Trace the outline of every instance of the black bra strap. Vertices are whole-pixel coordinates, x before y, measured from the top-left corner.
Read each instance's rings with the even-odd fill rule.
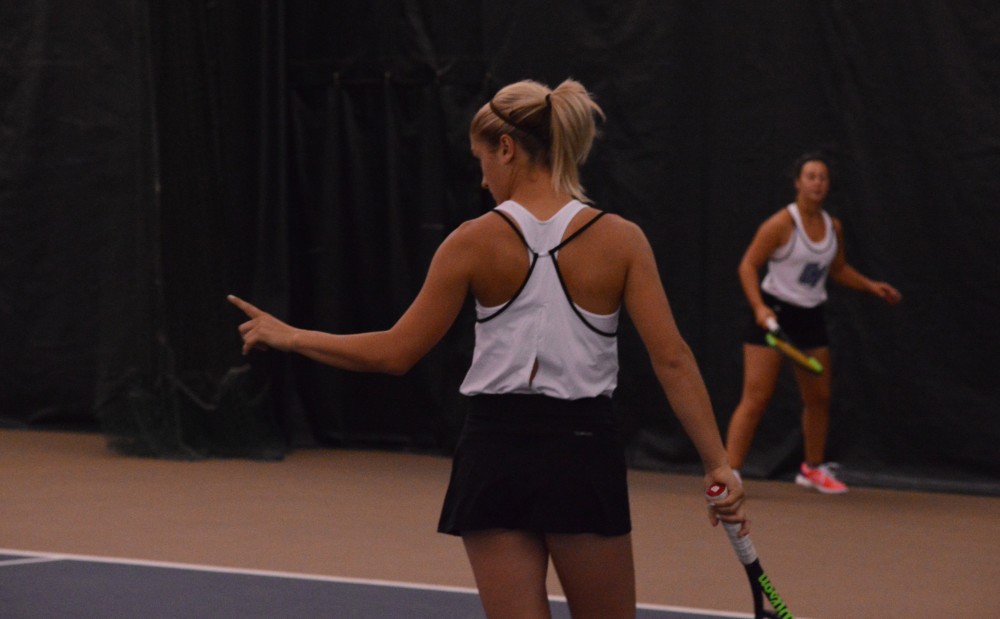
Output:
[[[557,277],[566,298],[572,310],[580,319],[587,328],[600,335],[608,337],[615,337],[617,332],[607,332],[599,329],[589,322],[576,305],[573,300],[568,289],[559,266],[556,254],[558,251],[585,231],[602,217],[607,212],[601,211],[575,232],[564,240],[558,245],[548,252],[551,256]]]
[[[604,211],[600,211],[595,216],[582,226],[575,232],[549,251],[550,254],[553,254],[566,245],[585,231],[607,213]]]
[[[618,331],[612,332],[607,332],[599,329],[589,322],[574,302],[566,285],[557,260],[554,254],[552,256],[553,264],[558,280],[561,286],[567,301],[574,312],[587,328],[600,335],[608,337],[615,337]]]
[[[600,219],[607,212],[601,211],[575,232],[549,251],[557,277],[566,298],[572,310],[588,329],[600,335],[608,337],[615,337],[618,332],[607,332],[599,329],[590,323],[573,301],[562,275],[556,256],[556,252],[580,235]],[[531,261],[527,275],[515,294],[501,307],[491,314],[483,318],[477,318],[476,321],[480,323],[491,320],[496,317],[509,307],[519,296],[527,284],[536,265],[539,254],[531,249],[521,231],[508,215],[495,208],[492,212],[500,216],[514,231],[531,254]]]
[[[531,255],[531,259],[528,271],[524,279],[519,287],[512,297],[501,307],[491,314],[483,318],[477,318],[476,322],[482,323],[491,320],[499,315],[511,305],[519,296],[527,284],[537,263],[538,255],[528,244],[522,232],[508,216],[500,210],[495,209],[490,212],[497,213],[514,231],[528,250]]]
[[[517,226],[510,218],[507,214],[497,209],[493,209],[491,212],[496,214],[500,216],[513,230],[517,235],[525,246],[530,250],[531,249],[522,232]]]

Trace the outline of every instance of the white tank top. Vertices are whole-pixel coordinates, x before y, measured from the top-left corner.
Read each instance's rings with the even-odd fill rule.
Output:
[[[501,306],[485,307],[476,301],[475,348],[472,363],[460,389],[462,394],[539,394],[562,399],[575,399],[612,394],[617,384],[618,362],[616,334],[620,310],[605,315],[588,312],[572,302],[557,270],[558,249],[586,230],[587,225],[564,241],[567,226],[584,205],[574,199],[548,220],[540,221],[517,202],[507,201],[497,207],[500,216],[506,215],[517,224],[532,263],[521,290],[510,300]],[[537,360],[538,368],[533,380],[531,374]]]
[[[762,290],[782,300],[800,307],[809,308],[816,307],[827,300],[826,283],[829,267],[837,252],[837,241],[830,216],[824,211],[821,212],[824,221],[825,231],[823,239],[818,242],[811,241],[805,232],[797,205],[793,203],[787,206],[794,223],[793,233],[788,241],[773,252],[768,261],[768,271],[761,284]]]

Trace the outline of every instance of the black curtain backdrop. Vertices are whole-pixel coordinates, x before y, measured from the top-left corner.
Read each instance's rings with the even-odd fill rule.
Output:
[[[70,11],[32,5],[0,8],[9,38],[0,65],[4,110],[0,148],[0,419],[12,427],[89,426],[103,428],[116,450],[167,457],[235,456],[273,458],[298,445],[360,446],[450,451],[465,411],[456,390],[472,352],[471,311],[466,311],[444,341],[406,377],[350,374],[278,353],[239,356],[238,315],[223,299],[231,291],[300,326],[342,332],[388,328],[414,297],[436,245],[460,222],[491,207],[466,143],[473,112],[504,84],[529,77],[551,85],[572,76],[590,88],[608,115],[583,179],[599,206],[638,222],[651,238],[679,326],[697,355],[723,431],[741,390],[740,330],[749,313],[735,277],[736,264],[759,223],[793,198],[788,164],[803,151],[823,149],[836,164],[828,209],[844,223],[848,260],[864,273],[897,285],[905,301],[893,309],[857,292],[832,287],[828,315],[832,340],[834,401],[829,452],[859,484],[1000,493],[998,374],[990,358],[997,345],[1000,134],[1000,9],[981,2],[552,2],[467,3],[456,0],[157,2],[77,2]],[[645,352],[626,321],[620,343],[622,372],[615,405],[630,437],[630,460],[635,467],[696,471],[696,457],[654,381]],[[787,374],[758,432],[747,473],[787,478],[801,457],[798,396]]]

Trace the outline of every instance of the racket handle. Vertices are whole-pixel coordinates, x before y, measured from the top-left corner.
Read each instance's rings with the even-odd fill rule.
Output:
[[[759,558],[756,550],[749,535],[740,537],[739,532],[742,527],[740,523],[733,523],[721,522],[729,540],[738,558],[743,565],[750,565]],[[711,503],[717,500],[725,499],[728,495],[728,488],[723,484],[713,484],[706,492],[706,497]]]
[[[767,328],[770,332],[775,333],[779,331],[780,329],[779,325],[777,321],[774,317],[768,317],[765,322]]]

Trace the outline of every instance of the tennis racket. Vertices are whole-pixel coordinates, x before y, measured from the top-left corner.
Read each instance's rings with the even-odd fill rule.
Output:
[[[823,373],[824,369],[822,364],[814,357],[807,355],[803,352],[794,344],[789,336],[782,330],[777,322],[774,318],[767,318],[767,324],[768,332],[765,336],[766,341],[769,345],[788,357],[801,366],[810,371],[818,375]]]
[[[779,595],[768,577],[762,569],[757,553],[749,535],[739,538],[740,523],[722,523],[730,542],[746,571],[750,584],[753,597],[755,619],[795,619]],[[726,486],[722,484],[714,484],[706,492],[706,497],[710,502],[723,499],[729,494]],[[767,600],[773,610],[765,610],[765,599]]]

